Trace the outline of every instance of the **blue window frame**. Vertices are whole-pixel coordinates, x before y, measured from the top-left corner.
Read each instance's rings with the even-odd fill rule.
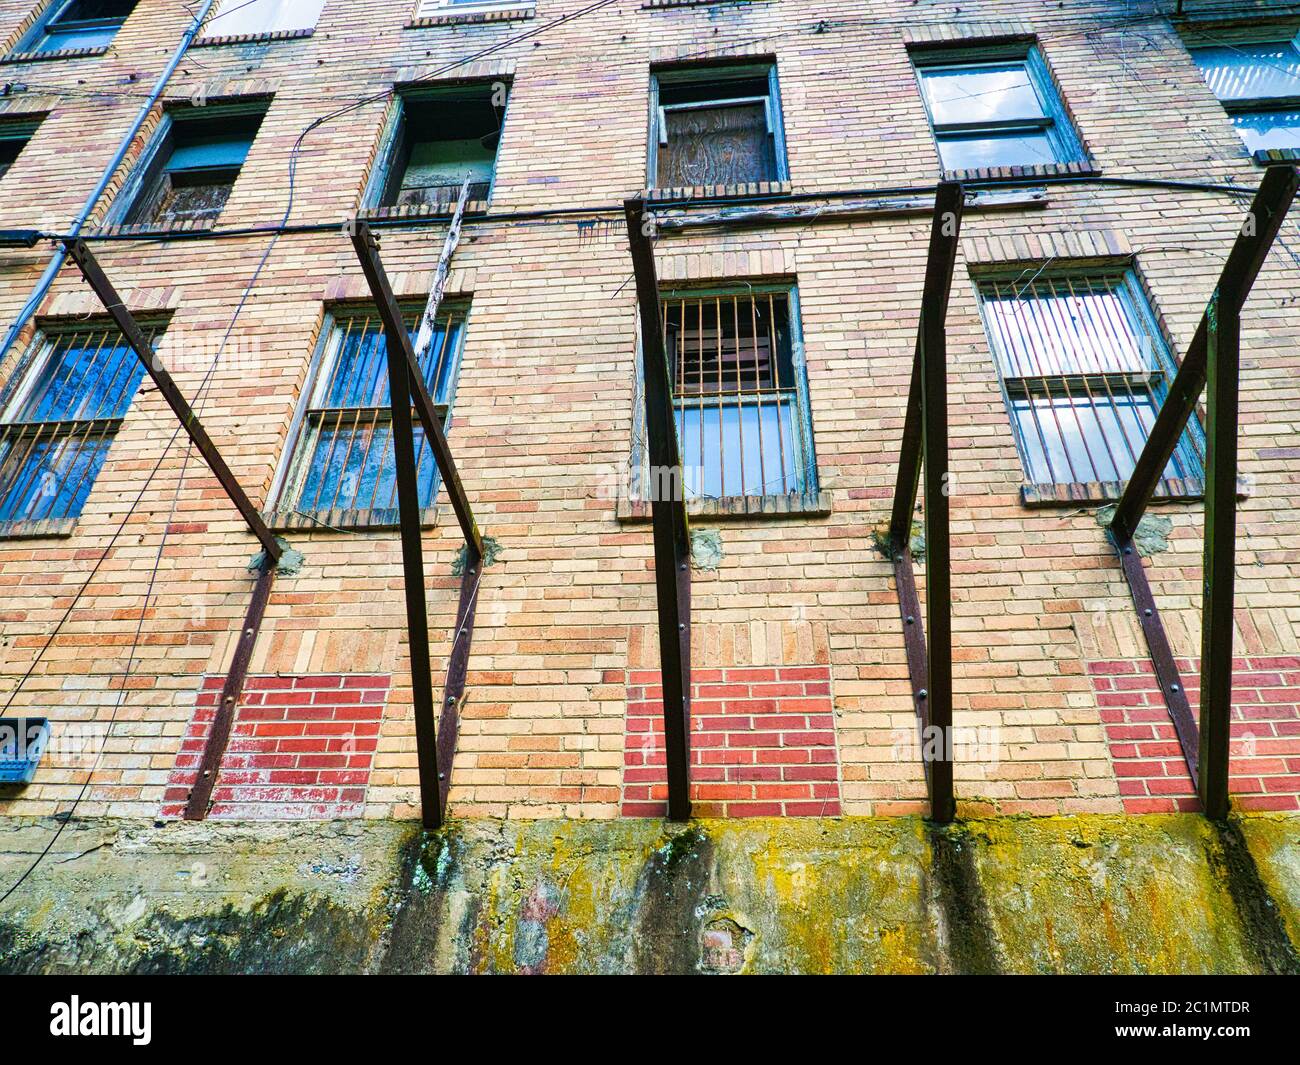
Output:
[[[67,522],[78,517],[132,401],[145,370],[138,357],[114,326],[51,331],[39,335],[25,366],[17,370],[0,413],[0,530],[11,531],[18,525]],[[161,330],[161,326],[145,327],[152,342]]]
[[[265,114],[265,106],[230,105],[186,109],[167,114],[146,159],[137,171],[138,176],[123,198],[124,210],[114,219],[135,225],[154,225],[162,228],[215,222],[227,202]]]
[[[683,491],[687,501],[748,497],[815,497],[818,489],[802,342],[798,328],[797,295],[791,286],[747,285],[743,289],[695,290],[664,294],[661,304],[683,470]],[[647,466],[641,400],[637,398],[632,489],[635,498],[644,499],[662,483]]]
[[[1223,105],[1244,143],[1251,152],[1274,149],[1300,150],[1300,50],[1294,40],[1235,45],[1218,45],[1192,49],[1191,53],[1208,85]]]
[[[913,52],[913,60],[943,169],[953,171],[1016,166],[1042,166],[1086,161],[1082,143],[1070,122],[1039,50],[1034,45],[1022,44],[1009,49],[949,49]]]
[[[371,310],[344,310],[328,316],[317,362],[298,419],[293,450],[277,495],[276,522],[296,525],[295,517],[333,526],[388,526],[397,524],[396,474],[392,448],[390,400],[385,337],[377,315]],[[453,302],[440,310],[434,333],[421,365],[429,392],[445,426],[458,374],[468,307]],[[434,505],[439,483],[435,459],[417,420],[415,439],[420,506],[425,511]],[[413,341],[419,314],[411,311],[407,321]]]
[[[136,0],[53,0],[45,14],[19,44],[16,51],[46,53],[74,49],[103,48],[110,43],[136,5]]]
[[[1044,502],[1058,499],[1057,486],[1079,489],[1066,497],[1114,498],[1130,476],[1175,372],[1174,362],[1139,283],[1130,269],[1105,273],[1063,274],[1024,280],[985,280],[979,284],[982,314],[999,373],[1026,480],[1025,500]],[[1204,440],[1200,424],[1193,418],[1163,473],[1162,495],[1199,494],[1203,489]]]

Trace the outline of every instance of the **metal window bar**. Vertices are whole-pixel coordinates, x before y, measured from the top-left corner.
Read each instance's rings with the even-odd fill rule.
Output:
[[[1023,284],[1010,280],[989,281],[980,286],[984,317],[1007,400],[1008,410],[1027,480],[1037,487],[1086,485],[1114,495],[1133,470],[1168,384],[1157,346],[1163,342],[1140,322],[1128,278],[1124,276],[1035,278]],[[1164,494],[1176,494],[1179,484],[1201,484],[1203,456],[1199,427],[1188,427],[1160,479]]]
[[[669,355],[677,429],[683,455],[684,490],[687,498],[722,498],[802,493],[807,481],[796,445],[799,398],[793,362],[789,296],[781,292],[747,294],[682,295],[661,299],[661,323]]]
[[[144,374],[143,366],[121,334],[113,325],[55,334],[46,339],[19,384],[0,424],[0,523],[67,520],[78,516]],[[156,340],[157,325],[146,331],[151,345]]]
[[[290,497],[296,510],[309,514],[355,513],[376,521],[396,514],[397,492],[386,348],[382,326],[377,314],[360,314],[338,319],[334,325],[321,376],[306,407]],[[429,345],[421,352],[421,371],[444,423],[465,321],[465,308],[453,307],[440,311]],[[421,426],[414,427],[420,508],[432,507],[438,488],[437,465]],[[413,313],[404,320],[411,337],[415,336],[418,316]]]

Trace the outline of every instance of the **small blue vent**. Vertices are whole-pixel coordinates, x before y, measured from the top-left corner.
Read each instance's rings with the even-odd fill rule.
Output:
[[[36,768],[47,746],[50,734],[49,720],[45,718],[0,718],[0,785],[27,784],[33,779]]]

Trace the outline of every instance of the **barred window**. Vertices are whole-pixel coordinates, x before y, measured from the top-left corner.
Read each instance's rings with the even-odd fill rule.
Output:
[[[1005,398],[1027,481],[1026,502],[1116,497],[1133,470],[1166,393],[1175,366],[1142,290],[1131,271],[1106,275],[1037,277],[1027,282],[1009,280],[987,281],[980,288],[983,317],[1002,381]],[[1201,429],[1193,418],[1165,470],[1160,492],[1169,496],[1202,492],[1204,444]]]
[[[58,525],[77,519],[145,372],[140,359],[114,326],[39,334],[27,367],[19,369],[0,415],[0,531],[13,532],[28,527],[58,531]],[[162,327],[145,327],[152,343]]]
[[[1209,86],[1223,105],[1247,148],[1252,152],[1273,149],[1300,149],[1300,50],[1293,39],[1266,43],[1217,46],[1193,49],[1192,54]]]
[[[670,368],[683,471],[684,492],[687,500],[766,496],[807,496],[816,492],[816,478],[801,350],[793,309],[793,291],[754,287],[744,292],[674,294],[662,300],[663,330]],[[651,483],[643,449],[634,479],[634,495],[644,497]]]
[[[652,76],[653,135],[651,139],[649,181],[654,187],[669,188],[708,185],[734,185],[785,180],[786,167],[774,65],[661,70]]]
[[[1066,114],[1041,54],[1035,47],[1022,45],[1007,49],[948,49],[912,53],[943,169],[956,170],[1067,163],[1084,159],[1083,148]]]
[[[395,463],[392,446],[391,412],[385,336],[380,321],[372,310],[340,312],[327,320],[322,350],[301,411],[292,458],[281,490],[275,520],[282,525],[324,525],[336,527],[391,526],[398,524]],[[441,309],[431,344],[420,363],[426,384],[445,426],[460,357],[467,307],[454,305]],[[435,460],[417,418],[414,432],[420,507],[432,508],[439,484]],[[408,312],[407,322],[413,341],[420,312]]]

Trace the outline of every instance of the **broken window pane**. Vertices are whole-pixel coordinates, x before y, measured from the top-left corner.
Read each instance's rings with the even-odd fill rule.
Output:
[[[1172,362],[1134,280],[1126,275],[1095,277],[1036,278],[1031,282],[993,281],[981,285],[981,304],[992,348],[1006,394],[1009,413],[1028,483],[1038,486],[1067,485],[1108,485],[1111,493],[1131,475],[1168,387],[1167,369]],[[1199,428],[1188,428],[1165,471],[1164,477],[1196,481],[1203,475]]]
[[[0,526],[6,523],[70,519],[78,516],[145,372],[141,361],[114,327],[55,333],[38,339],[37,351],[0,418]],[[152,342],[159,330],[145,328]]]
[[[402,99],[401,114],[386,186],[380,203],[384,206],[409,206],[435,211],[453,210],[463,184],[468,179],[470,201],[485,201],[489,197],[504,114],[505,99],[498,97],[499,83],[485,83],[426,94],[410,94]]]
[[[176,116],[152,164],[137,202],[129,214],[128,222],[168,226],[184,223],[192,224],[215,221],[227,201],[263,116],[260,112],[209,119]]]
[[[777,153],[775,119],[776,109],[771,94],[769,72],[756,76],[743,72],[728,76],[726,71],[712,70],[682,74],[667,72],[656,75],[657,119],[654,183],[660,189],[704,185],[731,185],[781,180],[781,168]]]
[[[377,315],[361,313],[335,317],[311,391],[284,496],[290,510],[304,515],[352,511],[351,524],[391,524],[397,520],[396,471],[392,445],[386,340]],[[429,348],[421,360],[424,379],[444,419],[459,361],[465,318],[464,307],[452,307],[441,311]],[[432,507],[439,484],[436,463],[417,417],[414,430],[420,508]],[[408,319],[409,334],[415,339],[416,317]]]

